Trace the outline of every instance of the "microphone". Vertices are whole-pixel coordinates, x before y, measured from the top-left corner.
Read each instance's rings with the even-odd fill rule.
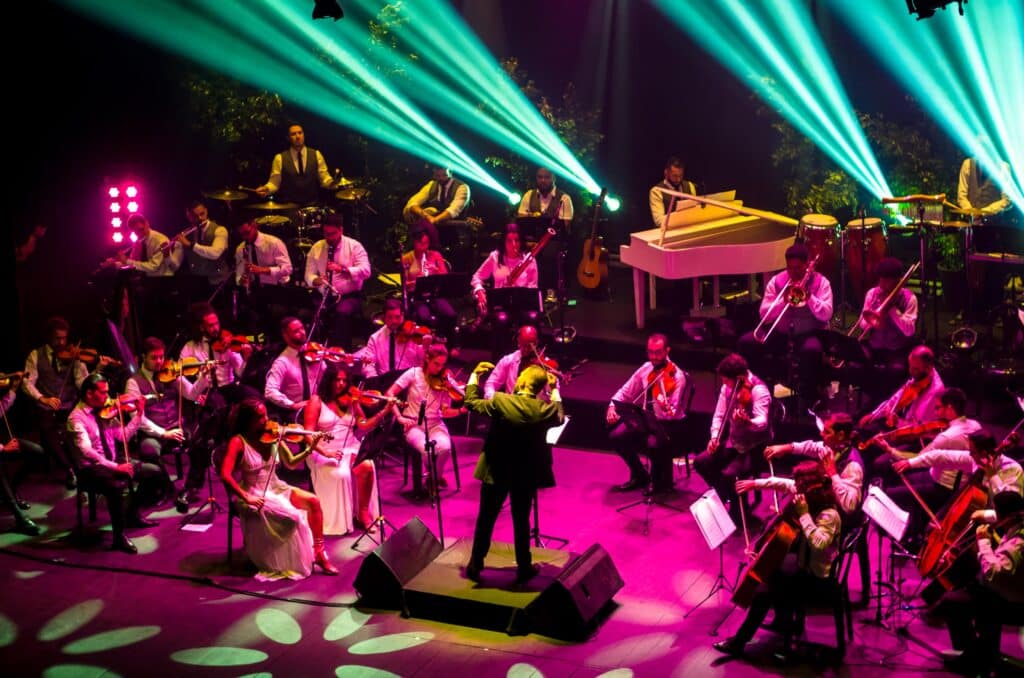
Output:
[[[426,401],[422,401],[420,404],[417,422],[418,427],[424,424],[426,416]]]

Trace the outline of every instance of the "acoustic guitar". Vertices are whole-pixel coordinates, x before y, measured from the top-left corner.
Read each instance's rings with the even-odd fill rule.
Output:
[[[608,251],[603,245],[603,238],[597,235],[596,230],[600,214],[607,192],[607,188],[602,188],[601,193],[595,204],[590,236],[585,241],[583,247],[583,255],[577,270],[577,277],[580,285],[586,289],[593,290],[599,288],[608,281]]]

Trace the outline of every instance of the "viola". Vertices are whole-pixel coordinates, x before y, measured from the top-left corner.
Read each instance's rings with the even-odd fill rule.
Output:
[[[220,338],[212,342],[211,346],[214,351],[221,353],[229,351],[238,352],[251,346],[253,342],[249,340],[246,336],[233,334],[227,330],[222,330]]]
[[[429,327],[418,325],[410,320],[406,320],[400,325],[396,331],[396,341],[402,343],[410,341],[415,344],[419,345],[425,342],[429,343],[434,333]]]
[[[339,396],[336,401],[341,409],[348,409],[354,401],[362,406],[371,406],[381,402],[390,402],[401,403],[398,399],[386,396],[380,390],[361,390],[353,386],[344,393]]]
[[[122,394],[116,398],[108,400],[106,404],[100,409],[99,414],[100,418],[106,420],[112,419],[120,414],[132,414],[138,411],[138,397],[126,394]],[[149,394],[141,397],[145,400],[150,401],[160,397],[156,394]]]
[[[675,417],[675,407],[668,399],[675,391],[678,385],[675,377],[676,367],[670,360],[666,360],[665,365],[659,369],[653,370],[647,375],[646,380],[647,387],[650,391],[652,399],[661,405],[671,417]]]
[[[0,392],[2,392],[18,388],[24,376],[24,372],[5,373],[0,373]]]
[[[88,366],[91,366],[98,362],[101,358],[106,360],[109,364],[120,366],[121,362],[105,356],[101,355],[98,350],[89,348],[84,348],[77,346],[68,346],[58,350],[56,354],[58,359],[63,362],[79,361]]]
[[[465,385],[458,382],[454,377],[450,370],[446,369],[440,375],[427,375],[427,382],[431,389],[437,391],[446,392],[453,401],[462,402],[465,397]]]
[[[289,443],[300,443],[307,437],[312,437],[321,440],[333,440],[333,435],[328,432],[306,430],[298,427],[283,425],[273,420],[269,420],[260,436],[260,442],[266,444],[271,444],[283,441]]]
[[[190,378],[197,376],[203,369],[210,369],[217,365],[222,365],[226,362],[222,360],[212,360],[202,361],[194,357],[190,356],[178,361],[166,361],[163,366],[155,375],[156,379],[162,383],[169,383],[175,381],[178,377],[182,376]]]
[[[886,423],[890,428],[895,426],[897,415],[904,413],[916,399],[931,386],[933,373],[929,373],[923,377],[912,381],[904,387],[896,404],[891,412],[889,412],[886,418]]]

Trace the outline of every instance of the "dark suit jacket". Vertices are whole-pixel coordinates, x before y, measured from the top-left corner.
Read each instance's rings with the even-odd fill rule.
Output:
[[[465,405],[470,411],[489,416],[492,421],[475,474],[482,481],[512,488],[534,489],[554,486],[551,450],[545,439],[547,430],[562,423],[564,418],[561,403],[548,403],[533,397],[496,393],[491,400],[483,399],[479,385],[468,385],[466,391]]]

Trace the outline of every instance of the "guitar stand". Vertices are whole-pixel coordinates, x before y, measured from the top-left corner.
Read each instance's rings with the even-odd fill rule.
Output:
[[[570,543],[568,539],[562,537],[544,534],[540,531],[539,520],[539,508],[538,491],[534,489],[533,500],[533,525],[531,529],[530,538],[533,540],[536,547],[540,547],[547,548],[547,542],[556,542],[560,544],[559,549],[566,547]]]

